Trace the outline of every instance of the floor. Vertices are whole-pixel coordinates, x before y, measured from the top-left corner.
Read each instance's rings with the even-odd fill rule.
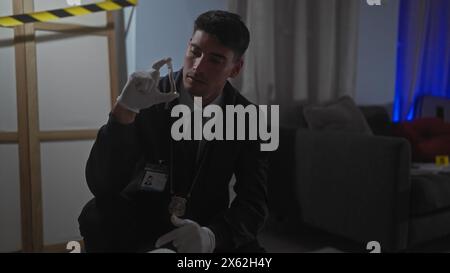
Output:
[[[371,251],[366,249],[366,245],[358,244],[341,237],[333,235],[311,227],[304,227],[294,233],[285,230],[281,230],[272,227],[262,232],[259,238],[260,242],[269,253],[368,253]],[[409,253],[450,253],[450,235],[403,251]]]
[[[336,236],[311,228],[306,227],[295,232],[273,230],[264,230],[259,237],[260,242],[269,253],[334,253],[357,252],[361,252],[365,250],[359,245]]]

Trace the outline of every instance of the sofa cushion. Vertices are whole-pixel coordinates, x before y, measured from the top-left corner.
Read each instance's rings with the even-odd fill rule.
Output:
[[[310,129],[316,131],[342,131],[358,133],[373,134],[364,116],[353,101],[353,99],[348,96],[344,96],[334,101],[321,105],[314,106],[314,105],[305,107],[303,111],[304,115]]]
[[[436,212],[442,209],[450,208],[450,173],[443,173],[439,174],[425,174],[411,175],[412,190],[411,194],[411,214],[414,216],[420,216]]]

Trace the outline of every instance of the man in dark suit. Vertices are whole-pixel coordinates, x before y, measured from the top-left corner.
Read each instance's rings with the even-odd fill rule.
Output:
[[[155,63],[152,71],[133,73],[111,112],[108,122],[100,130],[87,162],[86,177],[89,188],[95,196],[84,208],[79,218],[80,230],[85,242],[87,251],[147,251],[157,248],[170,248],[178,252],[259,252],[265,250],[258,245],[257,236],[268,217],[267,200],[267,154],[261,151],[259,140],[174,140],[171,135],[171,127],[175,120],[171,115],[171,111],[176,105],[183,104],[194,110],[193,97],[202,97],[203,106],[216,104],[224,110],[226,105],[250,105],[249,101],[237,92],[227,80],[238,75],[243,65],[243,55],[249,45],[249,31],[238,15],[223,11],[209,11],[196,18],[193,34],[188,44],[182,70],[175,73],[172,82],[169,76],[159,79],[159,68],[171,60],[167,59]],[[229,183],[234,174],[236,179],[234,190],[237,196],[230,202]],[[179,92],[174,94],[174,86]]]

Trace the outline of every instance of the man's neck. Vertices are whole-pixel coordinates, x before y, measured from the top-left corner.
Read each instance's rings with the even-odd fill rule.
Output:
[[[206,98],[202,97],[202,102],[203,106],[206,106],[210,104],[219,104],[218,102],[220,101],[222,94],[222,92],[218,93],[213,96]],[[190,96],[192,100],[194,100],[194,96],[193,95],[189,93]]]
[[[191,110],[191,112],[194,108],[194,95],[193,95],[189,92],[183,88],[180,90],[180,94],[179,103],[182,104],[187,105]],[[202,97],[202,105],[203,107],[211,104],[220,105],[222,104],[223,98],[223,91],[207,98]]]

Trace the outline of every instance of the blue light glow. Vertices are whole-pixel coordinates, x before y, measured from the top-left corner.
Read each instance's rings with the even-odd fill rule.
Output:
[[[419,98],[426,95],[450,98],[450,87],[449,83],[450,69],[450,0],[400,0],[399,28],[397,54],[397,69],[393,118],[395,122],[414,119],[416,106]],[[421,22],[420,18],[425,18]]]

